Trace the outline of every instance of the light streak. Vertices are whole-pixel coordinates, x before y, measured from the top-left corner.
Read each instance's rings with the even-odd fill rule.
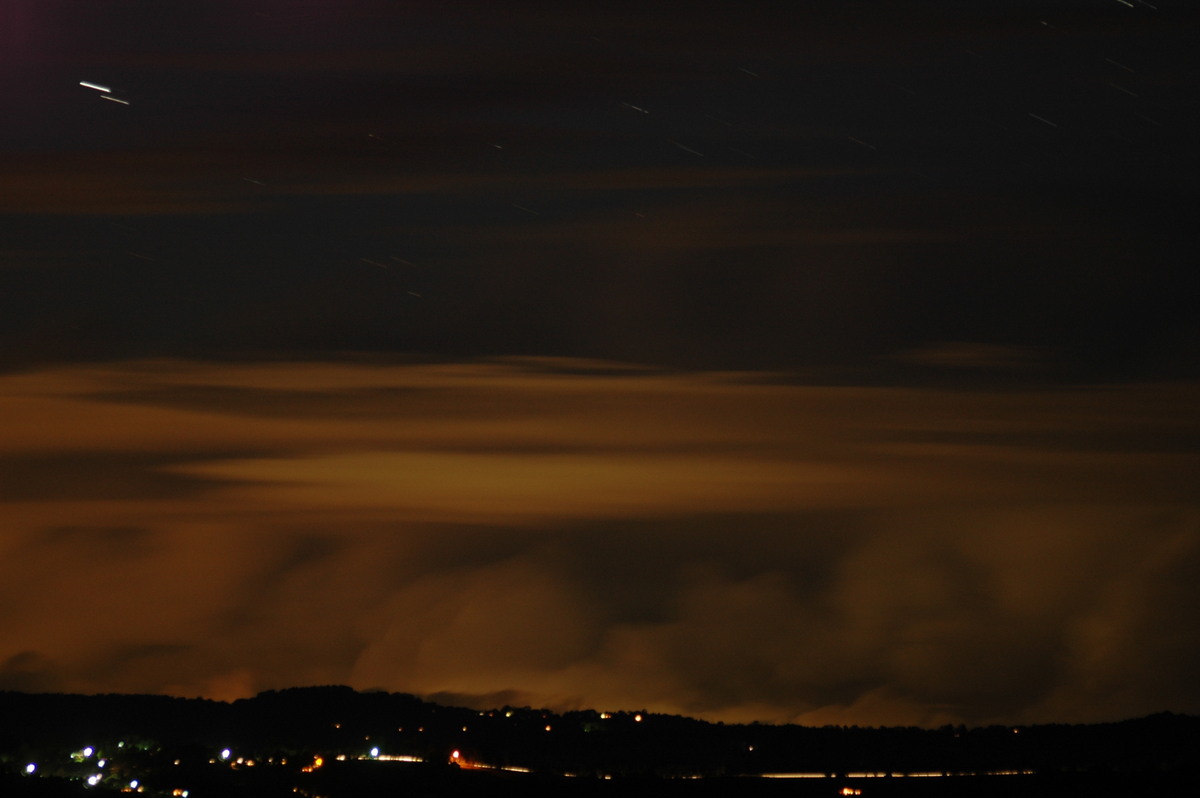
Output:
[[[673,140],[667,139],[668,142],[674,145],[680,149],[700,157],[705,157],[704,154],[698,151]]]

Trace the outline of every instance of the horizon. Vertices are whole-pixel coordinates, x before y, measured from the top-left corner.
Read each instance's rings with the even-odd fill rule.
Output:
[[[339,684],[301,685],[263,690],[253,695],[222,699],[196,695],[186,696],[161,693],[80,693],[40,692],[0,689],[0,693],[30,696],[55,696],[79,698],[158,698],[187,701],[197,701],[228,705],[278,695],[322,691],[350,691],[356,695],[369,697],[375,695],[414,698],[424,704],[449,709],[467,710],[481,713],[508,710],[548,713],[561,717],[573,714],[595,714],[608,717],[643,717],[660,716],[698,722],[714,726],[743,726],[766,727],[798,726],[807,728],[918,729],[925,731],[936,731],[948,728],[964,728],[973,731],[1001,728],[1027,729],[1042,726],[1107,726],[1147,720],[1160,717],[1200,718],[1200,714],[1173,711],[1165,709],[1142,715],[1084,722],[1050,721],[1016,725],[1000,723],[982,725],[944,724],[940,726],[890,725],[776,723],[758,720],[740,721],[727,721],[659,711],[646,707],[627,708],[574,707],[557,707],[506,703],[502,704],[471,702],[459,703],[460,699],[472,698],[433,694],[422,695],[409,692],[381,689],[359,689]]]

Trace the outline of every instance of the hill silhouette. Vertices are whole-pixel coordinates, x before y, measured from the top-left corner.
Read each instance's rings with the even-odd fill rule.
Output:
[[[0,692],[0,796],[75,796],[90,777],[96,787],[189,798],[284,795],[335,798],[390,794],[398,790],[427,795],[492,794],[563,795],[620,794],[718,794],[736,778],[738,794],[830,794],[835,784],[870,784],[870,795],[935,795],[964,779],[973,779],[970,794],[1069,794],[1126,784],[1135,794],[1148,784],[1180,783],[1200,756],[1200,718],[1168,713],[1107,724],[918,728],[815,727],[712,723],[686,717],[630,711],[608,713],[591,710],[557,713],[545,709],[506,706],[484,711],[436,704],[408,694],[359,692],[340,685],[270,691],[232,703],[151,695],[79,695]]]

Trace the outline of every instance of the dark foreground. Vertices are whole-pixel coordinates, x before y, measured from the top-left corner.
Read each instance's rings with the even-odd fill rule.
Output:
[[[983,798],[1061,796],[1141,796],[1189,794],[1181,777],[1162,774],[1072,774],[925,778],[819,779],[772,779],[748,777],[713,777],[698,779],[627,778],[606,780],[463,772],[446,778],[330,784],[318,790],[300,792],[310,798],[371,798],[402,795],[468,797],[487,796],[526,796],[530,798],[615,798],[629,796],[652,796],[666,798],[834,798],[860,789],[862,798],[944,798],[968,796]]]
[[[158,798],[415,798],[502,796],[558,798],[822,796],[1155,796],[1187,794],[1200,754],[1200,718],[1167,713],[1111,724],[936,729],[727,725],[644,712],[551,711],[520,706],[486,710],[442,706],[406,694],[358,693],[342,686],[270,692],[231,704],[155,696],[86,696],[0,692],[0,798],[93,798],[103,795]]]
[[[188,798],[368,798],[480,798],[484,796],[521,796],[525,798],[607,798],[649,796],[668,798],[827,798],[857,794],[867,798],[991,798],[1059,796],[1176,796],[1193,794],[1191,780],[1178,773],[1067,773],[1026,775],[923,778],[867,778],[780,779],[745,777],[714,777],[695,779],[628,777],[608,780],[415,767],[379,768],[374,772],[330,774],[318,779],[269,778],[225,783],[191,791]],[[94,798],[135,794],[102,787],[86,787],[76,781],[56,778],[28,778],[10,774],[0,777],[0,795],[10,798]]]

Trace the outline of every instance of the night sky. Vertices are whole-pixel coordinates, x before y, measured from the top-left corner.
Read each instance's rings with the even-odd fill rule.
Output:
[[[4,0],[0,23],[0,690],[166,693],[229,699],[293,685],[338,684],[416,693],[455,704],[646,709],[724,720],[875,725],[1113,720],[1163,710],[1200,712],[1200,262],[1196,143],[1200,138],[1200,6],[1189,0],[869,0],[567,2],[422,0]]]

